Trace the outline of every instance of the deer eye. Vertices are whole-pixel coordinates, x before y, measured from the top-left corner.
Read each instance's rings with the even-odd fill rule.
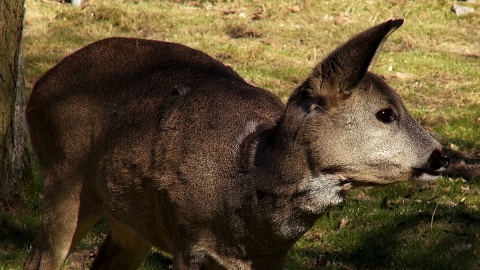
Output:
[[[397,116],[393,109],[392,109],[388,108],[390,109],[385,109],[381,110],[376,113],[376,118],[380,121],[387,124],[391,123],[397,120]]]

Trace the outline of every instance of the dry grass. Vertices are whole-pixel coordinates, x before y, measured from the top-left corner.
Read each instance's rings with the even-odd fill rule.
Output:
[[[478,14],[458,18],[449,10],[453,2],[447,1],[430,2],[401,0],[379,1],[239,1],[109,1],[87,0],[82,8],[75,7],[48,0],[40,1],[27,0],[27,13],[25,33],[26,79],[30,88],[40,75],[66,55],[93,41],[110,36],[127,36],[178,42],[204,51],[230,65],[250,82],[275,92],[285,100],[291,90],[307,76],[312,66],[336,46],[354,34],[370,26],[390,18],[402,17],[406,19],[404,26],[394,34],[386,44],[383,52],[372,69],[386,78],[398,89],[413,114],[425,124],[438,131],[444,132],[465,150],[480,149],[478,142],[468,143],[464,146],[459,139],[467,134],[457,135],[443,127],[450,124],[448,118],[460,119],[478,116],[478,112],[470,112],[480,106],[480,80],[478,74],[480,67],[480,20]],[[480,124],[475,118],[472,128],[477,128]],[[467,116],[463,110],[464,105],[469,111]]]

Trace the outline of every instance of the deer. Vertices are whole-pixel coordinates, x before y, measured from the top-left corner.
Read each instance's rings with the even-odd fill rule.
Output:
[[[387,37],[403,24],[404,19],[391,19],[365,30],[340,45],[316,65],[309,76],[293,91],[286,104],[271,92],[249,84],[232,69],[200,51],[179,44],[152,40],[114,37],[94,42],[66,57],[36,82],[26,109],[30,140],[44,177],[43,210],[40,230],[24,265],[25,269],[60,269],[69,254],[92,227],[103,218],[108,222],[109,231],[92,264],[90,269],[136,269],[153,247],[173,255],[173,269],[283,269],[289,251],[297,240],[304,235],[325,212],[342,202],[348,189],[363,186],[379,186],[408,181],[426,181],[436,179],[450,163],[442,147],[408,112],[399,94],[381,77],[369,71],[374,58]]]

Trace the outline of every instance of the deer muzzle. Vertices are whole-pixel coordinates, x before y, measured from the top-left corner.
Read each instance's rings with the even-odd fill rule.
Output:
[[[449,166],[450,162],[449,157],[445,154],[443,150],[439,149],[435,149],[430,156],[425,165],[420,168],[413,168],[412,178],[420,180],[433,180],[440,176],[443,171]]]

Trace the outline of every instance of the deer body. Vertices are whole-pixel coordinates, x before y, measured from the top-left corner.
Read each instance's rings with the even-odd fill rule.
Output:
[[[343,190],[355,185],[384,184],[436,175],[448,162],[441,153],[440,146],[407,113],[397,94],[379,77],[366,71],[381,42],[403,22],[399,20],[384,23],[357,36],[335,51],[317,66],[307,80],[297,88],[286,105],[270,92],[248,84],[232,70],[201,52],[177,44],[137,39],[111,38],[94,43],[67,57],[37,82],[27,108],[31,140],[45,177],[42,229],[25,265],[25,269],[60,269],[67,255],[101,217],[106,217],[111,229],[91,269],[136,269],[153,245],[174,255],[174,269],[281,269],[289,249],[329,207],[340,204]]]

